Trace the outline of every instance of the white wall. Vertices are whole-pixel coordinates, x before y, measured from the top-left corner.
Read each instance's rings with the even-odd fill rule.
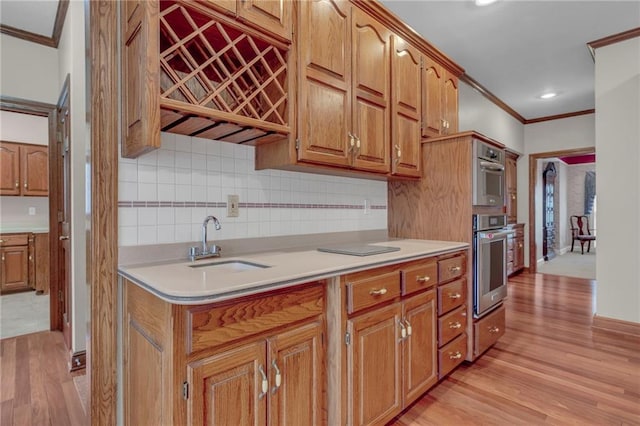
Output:
[[[569,203],[569,199],[571,192],[569,189],[570,174],[569,170],[570,166],[561,161],[557,161],[556,164],[559,178],[558,183],[558,191],[559,197],[557,221],[558,225],[558,233],[556,243],[558,254],[563,254],[566,252],[567,242],[571,243],[568,235],[569,229],[568,217]]]
[[[569,216],[574,215],[584,215],[585,175],[587,171],[596,171],[596,163],[588,163],[590,164],[571,165],[567,167],[568,171],[567,182],[568,186],[567,203],[567,213],[564,219],[568,224]],[[569,227],[566,232],[567,244],[569,247],[571,244],[571,231]],[[595,223],[593,212],[589,217],[589,224],[592,229]],[[593,249],[595,244],[591,244]]]
[[[0,33],[0,90],[2,96],[37,101],[51,104],[55,104],[59,96],[58,75],[58,53],[56,49],[16,38]]]
[[[525,153],[518,160],[518,221],[527,224],[525,230],[525,264],[529,267],[529,235],[528,231],[529,215],[529,155],[532,154],[590,147],[595,147],[595,114],[590,114],[575,117],[524,125],[524,139]],[[542,243],[540,227],[536,225],[536,242],[538,254]],[[540,199],[536,197],[536,207],[540,207]],[[541,191],[539,184],[536,188],[536,195]],[[536,174],[541,177],[540,173]]]
[[[606,188],[598,193],[597,199],[598,229],[598,254],[596,262],[597,294],[595,313],[599,316],[640,323],[640,119],[640,36],[632,39],[596,49],[595,92],[597,113],[595,127],[597,156],[596,169],[598,188]]]
[[[0,140],[40,145],[49,145],[48,132],[48,118],[26,114],[18,113],[7,111],[0,111]]]
[[[78,1],[70,1],[68,10],[58,49],[59,53],[58,92],[62,89],[66,77],[70,73],[71,147],[71,181],[72,239],[71,243],[72,261],[72,316],[73,320],[72,341],[72,351],[77,352],[86,349],[87,296],[86,269],[86,241],[85,198],[86,184],[85,174],[86,152],[90,141],[87,135],[85,98],[86,94],[85,63],[85,25],[84,2]]]
[[[119,246],[128,246],[195,241],[201,241],[202,223],[205,217],[212,214],[220,220],[223,229],[209,232],[209,238],[214,240],[379,229],[385,229],[387,225],[387,183],[379,181],[273,170],[254,171],[254,147],[166,133],[162,133],[162,145],[160,149],[133,159],[119,158]],[[227,217],[226,203],[228,194],[238,194],[240,199],[240,216],[236,218]],[[369,205],[365,211],[365,199]]]
[[[472,87],[461,81],[459,87],[459,131],[466,131],[474,130],[503,144],[509,149],[520,154],[524,152],[524,127],[522,123],[500,108]]]

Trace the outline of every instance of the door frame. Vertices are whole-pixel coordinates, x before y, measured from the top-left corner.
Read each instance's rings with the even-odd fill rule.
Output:
[[[57,217],[54,213],[57,209],[57,205],[51,193],[58,190],[59,182],[55,174],[55,170],[53,166],[55,157],[52,153],[52,147],[55,147],[56,141],[55,133],[56,125],[56,113],[57,105],[5,96],[0,96],[0,110],[37,116],[42,117],[47,117],[48,121],[49,181],[49,254],[50,274],[49,278],[50,296],[50,330],[62,330],[62,318],[59,309],[59,287],[57,267],[57,245],[52,243],[58,241],[57,226]]]
[[[588,154],[592,154],[596,152],[595,146],[590,147],[580,148],[529,154],[529,245],[529,273],[536,273],[537,269],[537,260],[536,256],[537,246],[535,237],[536,233],[536,214],[535,191],[538,179],[537,172],[537,161],[541,159],[545,159],[568,156]]]

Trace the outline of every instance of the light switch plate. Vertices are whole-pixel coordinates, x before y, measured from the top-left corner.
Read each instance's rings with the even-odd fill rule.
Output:
[[[239,217],[239,196],[237,195],[228,195],[227,206],[227,217]]]
[[[28,215],[35,215],[36,213],[36,208],[34,207],[29,207],[28,210]]]

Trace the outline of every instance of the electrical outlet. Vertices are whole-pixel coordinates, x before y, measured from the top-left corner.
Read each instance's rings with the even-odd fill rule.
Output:
[[[28,215],[35,215],[36,213],[36,208],[34,207],[29,207],[28,210]]]
[[[364,209],[363,213],[366,215],[367,214],[369,214],[370,210],[370,200],[366,199],[364,201]]]
[[[239,196],[237,195],[228,195],[227,206],[227,217],[239,217]]]

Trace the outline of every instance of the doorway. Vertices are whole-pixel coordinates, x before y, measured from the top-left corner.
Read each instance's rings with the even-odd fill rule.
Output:
[[[561,157],[595,154],[595,147],[580,148],[531,154],[529,156],[529,271],[534,274],[537,270],[537,252],[538,244],[536,240],[537,230],[536,221],[536,217],[542,217],[541,208],[542,201],[536,202],[536,191],[538,184],[541,180],[542,176],[538,174],[538,160],[551,159]]]
[[[36,323],[30,329],[27,324],[14,331],[17,333],[23,334],[37,331],[33,327],[37,327],[38,331],[44,329],[59,330],[60,319],[56,309],[58,304],[57,289],[51,278],[51,269],[49,266],[49,291],[42,294],[35,295],[31,292],[8,295],[13,300],[9,301],[13,308],[29,312],[32,318],[36,318]],[[14,113],[46,118],[47,122],[47,136],[50,160],[52,155],[51,151],[55,143],[55,105],[9,97],[0,97],[0,110]],[[50,228],[47,241],[45,234],[34,234],[39,247],[41,243],[45,247],[49,246],[49,250],[43,250],[48,253],[50,267],[51,263],[51,248],[52,233]],[[45,203],[43,209],[49,203],[49,214],[46,221],[50,222],[51,216],[51,193],[55,186],[51,178],[52,169],[49,165],[49,195],[48,200],[40,200]],[[10,311],[3,309],[3,316]],[[31,204],[39,200],[32,199]],[[44,242],[40,237],[44,236]]]

